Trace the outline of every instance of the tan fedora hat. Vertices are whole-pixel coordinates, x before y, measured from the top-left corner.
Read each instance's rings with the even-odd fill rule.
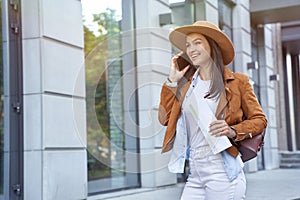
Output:
[[[169,38],[170,41],[174,46],[183,51],[186,51],[186,36],[191,33],[199,33],[208,37],[215,41],[219,46],[221,50],[224,64],[227,65],[233,60],[234,56],[234,48],[232,43],[230,40],[218,27],[211,23],[206,21],[198,21],[193,24],[194,25],[184,26],[177,28],[170,33]]]

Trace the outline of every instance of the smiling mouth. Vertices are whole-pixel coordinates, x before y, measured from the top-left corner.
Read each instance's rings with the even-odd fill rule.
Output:
[[[199,55],[200,54],[193,54],[195,55],[191,55],[191,59],[193,60],[197,58]]]

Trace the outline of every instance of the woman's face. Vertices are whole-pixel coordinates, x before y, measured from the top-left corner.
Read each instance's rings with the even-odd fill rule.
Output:
[[[193,64],[193,65],[200,66],[207,66],[210,64],[211,60],[211,49],[207,40],[202,34],[196,33],[192,33],[188,35],[187,34],[186,48],[186,52]]]

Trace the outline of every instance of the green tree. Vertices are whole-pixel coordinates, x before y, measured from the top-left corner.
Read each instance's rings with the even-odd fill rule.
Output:
[[[103,162],[107,164],[110,162],[110,155],[104,155],[99,153],[98,147],[101,147],[105,149],[109,149],[109,143],[107,139],[109,139],[109,110],[107,92],[107,87],[106,66],[111,56],[120,56],[120,42],[118,34],[120,34],[119,23],[116,19],[116,11],[108,8],[105,12],[93,15],[95,21],[98,25],[98,34],[96,34],[85,25],[84,26],[84,40],[85,56],[86,60],[85,65],[86,76],[87,116],[87,136],[89,153],[88,157],[90,161],[88,166],[89,170],[89,179],[110,175],[109,168],[105,166],[95,159],[102,159]],[[98,128],[98,122],[102,130],[102,133]],[[94,120],[96,111],[96,115],[97,121]]]

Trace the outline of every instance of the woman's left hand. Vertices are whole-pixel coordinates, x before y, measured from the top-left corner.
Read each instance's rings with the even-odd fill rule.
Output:
[[[209,126],[209,131],[212,136],[220,136],[224,135],[230,138],[231,138],[237,135],[236,134],[234,130],[232,130],[226,122],[225,120],[216,120],[212,122],[211,122]]]

